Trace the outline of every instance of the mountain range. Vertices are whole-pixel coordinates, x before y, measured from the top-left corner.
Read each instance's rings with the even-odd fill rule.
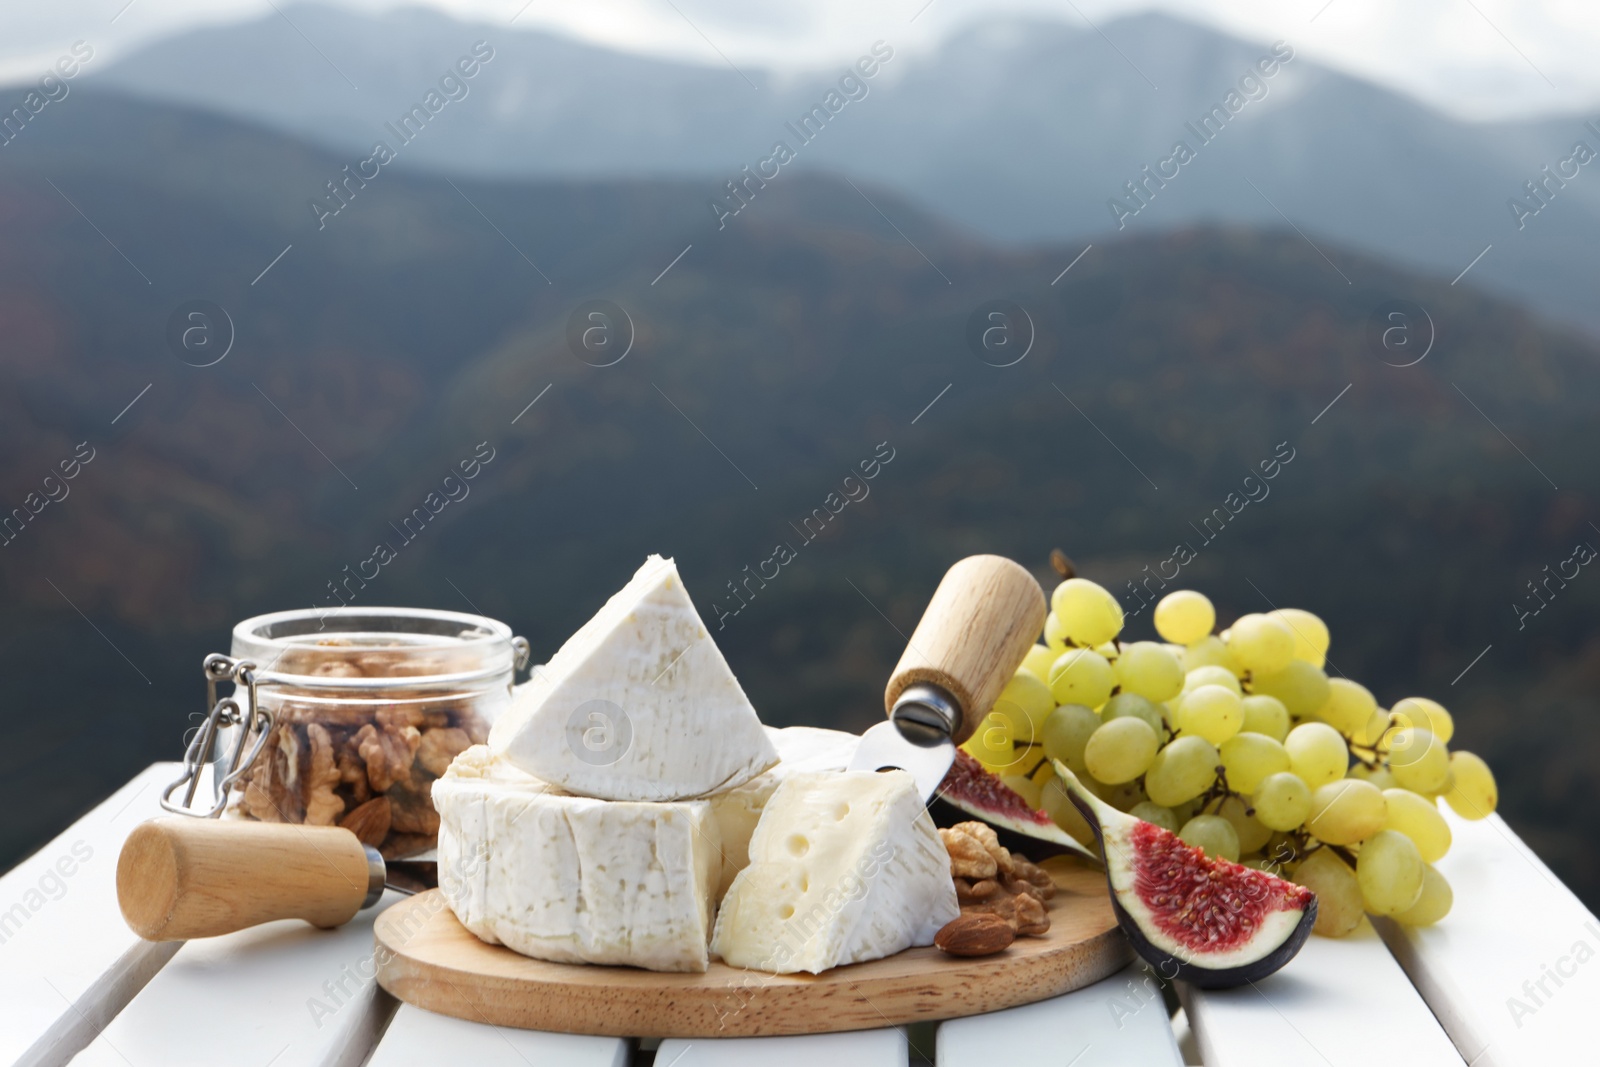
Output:
[[[454,607],[506,619],[544,659],[653,551],[675,556],[711,631],[767,721],[863,728],[881,715],[881,687],[940,573],[961,555],[992,550],[1028,562],[1045,582],[1055,546],[1125,600],[1133,637],[1152,633],[1135,584],[1165,570],[1214,597],[1224,620],[1277,603],[1319,611],[1335,633],[1330,668],[1366,682],[1385,703],[1420,690],[1457,713],[1459,744],[1488,754],[1501,776],[1506,816],[1588,901],[1600,899],[1593,755],[1600,747],[1591,697],[1600,674],[1599,586],[1581,576],[1530,602],[1528,585],[1600,535],[1593,398],[1600,387],[1600,345],[1465,281],[1456,285],[1284,227],[1197,226],[1130,232],[1095,244],[993,242],[882,185],[809,172],[783,173],[719,230],[702,179],[448,176],[414,163],[409,145],[360,184],[342,184],[361,158],[207,111],[153,102],[82,82],[7,147],[0,175],[0,504],[28,511],[0,544],[0,662],[10,743],[0,758],[1,852],[17,856],[152,759],[174,758],[199,703],[201,657],[227,648],[231,624],[254,613],[344,601]],[[488,455],[479,478],[414,539],[397,530],[463,458]],[[1420,362],[1381,342],[1390,301],[1408,301],[1417,345],[1432,338]],[[381,541],[399,548],[376,579],[345,584]],[[626,355],[584,342],[594,309]],[[319,220],[305,205],[342,187],[338,213]],[[866,461],[879,468],[864,494],[844,481]],[[199,300],[207,345],[184,343]]]
[[[1580,139],[1600,151],[1600,135],[1585,124],[1600,114],[1496,124],[1466,124],[1375,85],[1321,67],[1296,52],[1296,42],[1246,42],[1160,13],[1125,17],[1095,29],[1067,22],[997,18],[956,34],[932,55],[896,51],[893,26],[832,68],[800,74],[670,62],[533,31],[459,22],[435,11],[413,8],[376,17],[329,7],[295,5],[255,21],[188,31],[99,69],[86,66],[85,82],[261,122],[359,159],[480,40],[496,56],[406,152],[408,164],[490,178],[625,179],[671,177],[692,180],[703,212],[784,140],[796,158],[781,173],[832,173],[888,189],[992,241],[1015,245],[1096,242],[1196,225],[1292,225],[1309,235],[1451,280],[1467,269],[1474,282],[1592,331],[1600,327],[1588,280],[1600,270],[1600,181],[1547,179]],[[798,121],[822,105],[831,91],[839,102],[815,136]],[[1524,185],[1538,180],[1549,208],[1520,218],[1510,201],[1543,205]],[[1195,158],[1162,167],[1182,140]],[[851,75],[861,58],[874,61],[873,76]]]

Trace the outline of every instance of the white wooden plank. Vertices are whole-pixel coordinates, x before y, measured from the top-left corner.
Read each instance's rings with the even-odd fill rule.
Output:
[[[76,1067],[214,1067],[218,1062],[246,1062],[277,1067],[354,1067],[368,1056],[396,1002],[376,987],[372,922],[378,912],[402,898],[390,891],[379,904],[336,930],[319,930],[299,920],[283,920],[221,937],[187,942],[172,959],[73,1062]]]
[[[1023,1053],[1021,1058],[1084,1067],[1123,1067],[1132,1063],[1147,1067],[1182,1067],[1182,1061],[1157,978],[1137,963],[1117,974],[1077,991],[1030,1005],[944,1022],[937,1029],[937,1067],[996,1067],[1000,1051]],[[1040,1051],[1040,1057],[1023,1052],[1030,1049]]]
[[[1188,1021],[1186,1012],[1181,1008],[1172,1017],[1172,1030],[1179,1052],[1186,1067],[1203,1067],[1198,1048]]]
[[[133,827],[159,812],[159,793],[181,773],[177,763],[163,763],[147,769],[0,880],[0,1063],[44,1067],[68,1063],[177,950],[178,945],[143,942],[126,927],[116,901],[115,871],[122,844]]]
[[[1451,850],[1437,866],[1453,886],[1454,902],[1451,914],[1433,927],[1414,930],[1380,920],[1380,932],[1468,1061],[1476,1067],[1594,1063],[1600,1037],[1600,923],[1497,816],[1473,823],[1445,811],[1455,839]]]
[[[670,1039],[662,1041],[654,1060],[657,1067],[745,1067],[752,1064],[761,1067],[906,1067],[909,1061],[907,1040],[902,1030],[886,1029],[786,1037],[707,1039]]]
[[[1346,938],[1334,939],[1312,936],[1298,955],[1282,970],[1262,981],[1231,990],[1204,991],[1180,983],[1179,990],[1205,1067],[1280,1067],[1286,1063],[1334,1067],[1462,1067],[1463,1061],[1429,1009],[1365,918],[1360,927]]]
[[[629,1057],[628,1043],[622,1039],[539,1032],[499,1027],[461,1020],[401,1003],[366,1067],[449,1067],[466,1063],[474,1067],[526,1067],[530,1064],[566,1067],[625,1067]]]

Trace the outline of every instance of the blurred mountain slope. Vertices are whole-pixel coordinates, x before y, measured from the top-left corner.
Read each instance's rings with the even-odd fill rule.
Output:
[[[1464,746],[1484,749],[1516,723],[1518,760],[1498,760],[1508,816],[1592,902],[1600,895],[1590,763],[1600,744],[1592,711],[1600,582],[1580,577],[1519,630],[1512,604],[1596,529],[1600,348],[1464,283],[1452,286],[1283,229],[1194,228],[1100,243],[1063,275],[1081,245],[1008,248],[978,240],[882,189],[797,173],[772,184],[721,232],[705,214],[696,182],[474,181],[388,167],[320,230],[303,203],[343,158],[213,116],[80,90],[12,147],[0,176],[0,503],[15,508],[83,440],[96,458],[0,552],[6,751],[7,850],[14,855],[151,759],[173,757],[200,696],[198,662],[247,614],[319,604],[383,541],[399,556],[346,599],[478,609],[507,620],[547,657],[652,550],[675,555],[713,633],[766,719],[861,728],[878,717],[881,685],[943,568],[970,551],[1006,552],[1039,569],[1056,545],[1119,595],[1186,541],[1197,554],[1179,579],[1214,596],[1225,620],[1268,603],[1308,606],[1332,624],[1334,668],[1368,683],[1385,703],[1420,690],[1456,710]],[[203,369],[181,363],[164,338],[170,314],[194,297],[221,304],[238,331],[227,359]],[[1017,302],[1035,323],[1034,347],[1015,367],[987,366],[965,341],[974,310],[995,298]],[[1369,341],[1369,314],[1394,298],[1423,305],[1438,331],[1426,360],[1391,367]],[[595,298],[620,304],[634,323],[634,348],[612,367],[582,361],[567,340],[573,310]],[[405,545],[394,528],[485,441],[495,454],[460,500]],[[1261,461],[1293,452],[1264,499],[1219,522]],[[864,500],[844,506],[845,476],[886,454]],[[781,542],[794,554],[773,579],[752,579]]]
[[[330,7],[296,6],[253,22],[203,29],[163,41],[86,77],[157,99],[217,109],[311,138],[356,160],[478,40],[489,42],[496,55],[411,146],[406,160],[454,173],[510,177],[683,177],[699,183],[702,206],[782,139],[798,152],[789,169],[834,172],[894,190],[994,240],[1017,243],[1102,239],[1119,228],[1110,198],[1137,206],[1124,189],[1184,141],[1198,154],[1125,225],[1120,235],[1150,234],[1202,223],[1297,226],[1310,235],[1451,278],[1493,245],[1471,270],[1475,281],[1552,315],[1600,331],[1588,280],[1600,271],[1600,182],[1573,180],[1541,215],[1520,228],[1506,203],[1583,138],[1600,151],[1600,136],[1584,128],[1585,116],[1501,124],[1463,124],[1407,98],[1296,57],[1281,65],[1210,144],[1186,129],[1225,101],[1272,48],[1156,13],[1106,23],[1103,36],[1073,22],[1000,18],[954,35],[933,56],[895,55],[809,144],[785,128],[820,103],[855,57],[841,57],[836,68],[794,75],[667,62],[531,31],[458,22],[431,10],[407,9],[378,18]]]

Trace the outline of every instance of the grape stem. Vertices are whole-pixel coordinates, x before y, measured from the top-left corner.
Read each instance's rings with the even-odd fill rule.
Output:
[[[1213,784],[1202,796],[1199,811],[1204,814],[1214,799],[1216,803],[1216,809],[1219,813],[1222,805],[1229,797],[1240,797],[1243,803],[1247,804],[1246,814],[1254,815],[1254,811],[1239,793],[1230,788],[1227,781],[1225,767],[1219,764],[1216,768],[1217,777]]]

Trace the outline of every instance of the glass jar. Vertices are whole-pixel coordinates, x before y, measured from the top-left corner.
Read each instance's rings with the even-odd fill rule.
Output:
[[[233,632],[232,657],[253,664],[259,707],[272,715],[270,733],[234,787],[232,806],[237,815],[264,821],[346,826],[390,860],[411,856],[435,847],[439,822],[431,801],[432,784],[461,750],[487,740],[489,727],[509,704],[515,671],[527,664],[527,643],[501,622],[466,613],[404,608],[368,608],[330,611],[307,609],[263,615],[240,622]]]

